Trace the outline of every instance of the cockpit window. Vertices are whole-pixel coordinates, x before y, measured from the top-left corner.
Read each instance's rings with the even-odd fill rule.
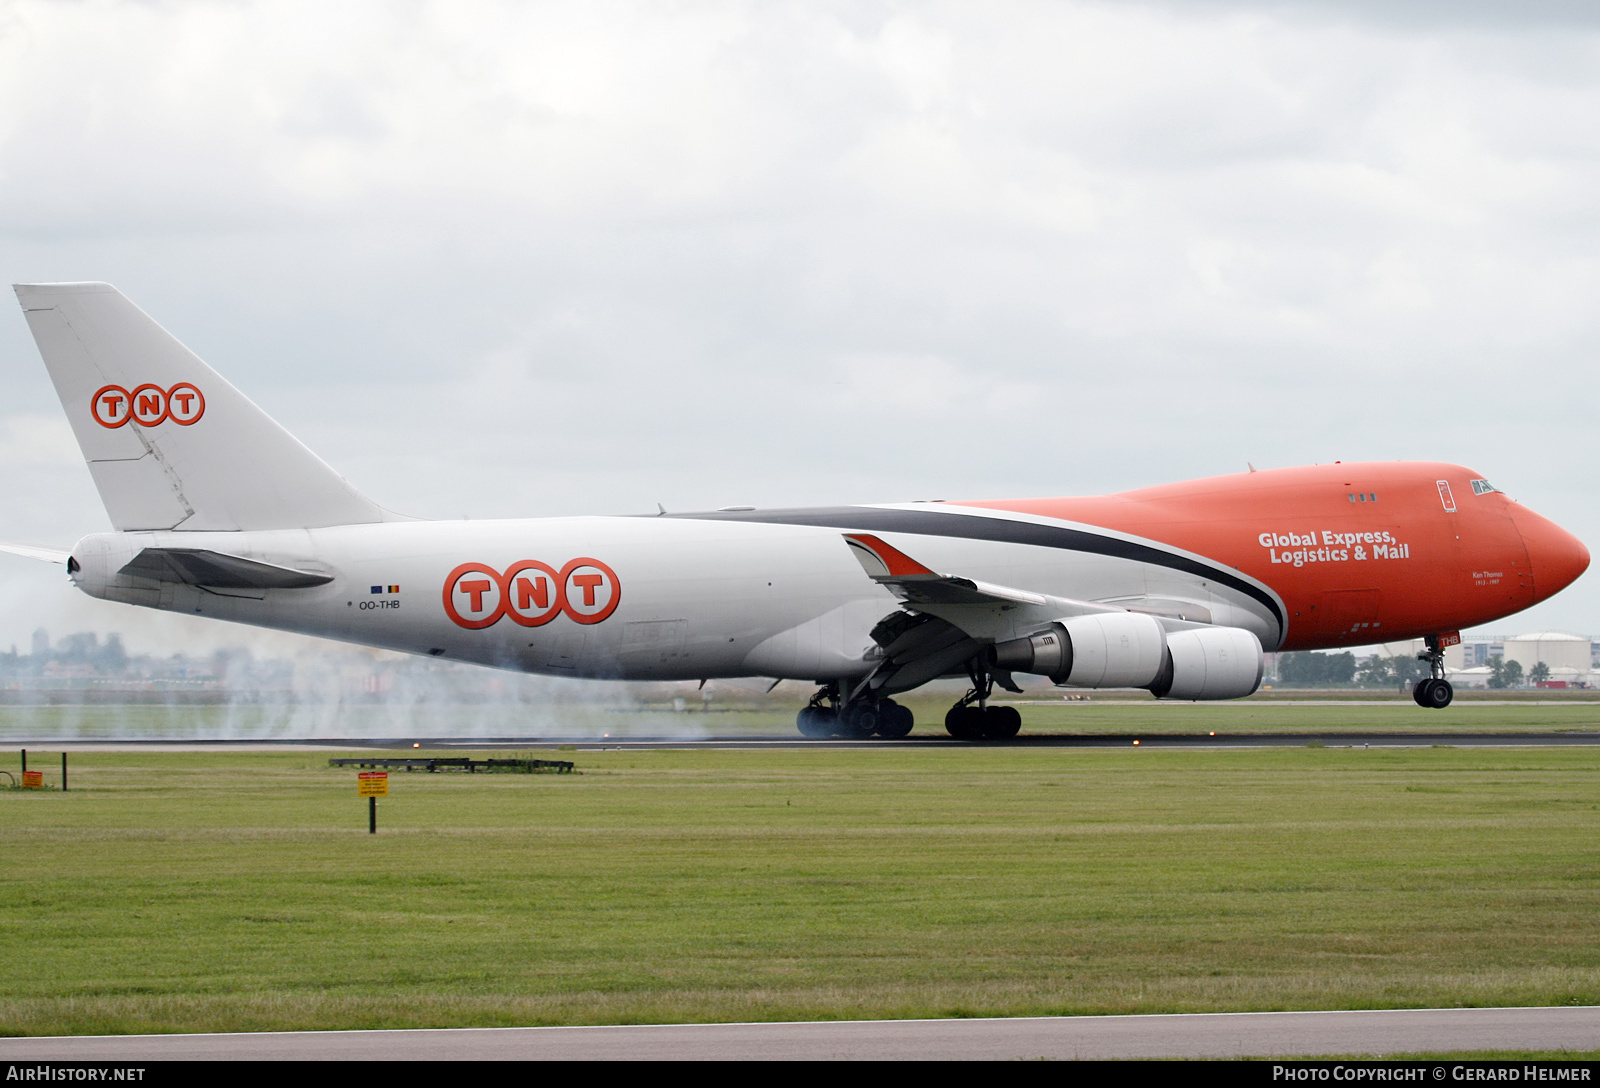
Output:
[[[1475,495],[1482,495],[1499,491],[1485,479],[1472,479],[1471,485]]]

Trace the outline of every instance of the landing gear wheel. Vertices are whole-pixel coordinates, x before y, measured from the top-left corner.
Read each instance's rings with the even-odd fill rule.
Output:
[[[1414,700],[1421,706],[1432,709],[1442,709],[1450,705],[1453,699],[1453,687],[1448,681],[1441,679],[1426,679],[1419,682],[1414,690]]]
[[[1013,706],[987,706],[983,712],[983,737],[991,739],[1009,739],[1015,737],[1020,730],[1022,723],[1020,712]]]
[[[855,739],[864,739],[870,737],[877,731],[880,721],[877,707],[869,703],[853,703],[843,708],[838,717],[837,731],[843,736]]]
[[[910,734],[914,727],[914,716],[912,710],[886,698],[879,703],[877,734],[881,737],[892,739],[902,738]]]
[[[1445,673],[1443,635],[1430,635],[1425,637],[1425,649],[1417,655],[1418,660],[1426,663],[1431,676],[1418,681],[1413,690],[1414,701],[1420,706],[1432,709],[1442,709],[1450,705],[1453,698],[1453,687],[1444,677]],[[1456,642],[1460,637],[1450,632],[1450,637]]]
[[[945,719],[945,726],[949,734],[957,739],[970,740],[980,739],[984,734],[985,717],[981,707],[970,705],[957,705],[947,712]]]
[[[837,718],[831,710],[820,706],[808,706],[800,711],[797,718],[797,725],[800,733],[808,738],[820,739],[832,736]]]

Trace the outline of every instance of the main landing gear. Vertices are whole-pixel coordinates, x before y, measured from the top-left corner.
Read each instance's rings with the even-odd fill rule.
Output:
[[[896,739],[908,736],[915,726],[912,711],[891,699],[863,693],[845,703],[839,682],[830,682],[822,685],[797,718],[798,730],[806,737],[816,739],[835,737],[862,739],[873,737]],[[1016,707],[987,705],[996,679],[979,659],[975,659],[966,666],[973,686],[945,716],[945,726],[950,736],[964,740],[1008,739],[1017,736],[1023,722]],[[1010,687],[1004,673],[1000,682]]]
[[[1435,709],[1441,709],[1450,705],[1453,698],[1453,687],[1444,677],[1444,653],[1437,636],[1427,636],[1426,649],[1418,655],[1418,660],[1427,662],[1431,676],[1418,681],[1413,690],[1413,698],[1419,706]]]
[[[953,737],[964,740],[1007,739],[1017,736],[1022,724],[1020,712],[1010,706],[988,706],[987,701],[992,692],[994,680],[991,674],[974,663],[968,666],[973,686],[963,698],[947,712],[945,719],[946,730]]]
[[[864,739],[876,736],[888,739],[898,739],[910,735],[915,725],[912,711],[889,698],[861,698],[841,706],[838,683],[830,683],[823,686],[799,713],[797,720],[798,729],[806,737],[820,739],[835,736],[854,739]]]

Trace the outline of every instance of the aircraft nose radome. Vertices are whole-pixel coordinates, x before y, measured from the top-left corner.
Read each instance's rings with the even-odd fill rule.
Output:
[[[1523,507],[1517,506],[1513,508],[1513,519],[1526,547],[1533,577],[1534,601],[1540,601],[1552,596],[1570,584],[1585,572],[1590,562],[1590,554],[1586,546],[1573,535],[1551,521]]]

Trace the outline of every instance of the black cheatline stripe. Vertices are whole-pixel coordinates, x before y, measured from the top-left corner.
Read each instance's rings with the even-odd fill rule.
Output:
[[[665,515],[677,519],[729,521],[809,526],[856,530],[869,530],[974,539],[1039,546],[1101,555],[1155,565],[1203,577],[1234,589],[1262,603],[1277,620],[1280,634],[1286,629],[1286,618],[1271,594],[1225,569],[1138,543],[1069,528],[1001,518],[932,511],[915,511],[861,507],[834,507]]]

